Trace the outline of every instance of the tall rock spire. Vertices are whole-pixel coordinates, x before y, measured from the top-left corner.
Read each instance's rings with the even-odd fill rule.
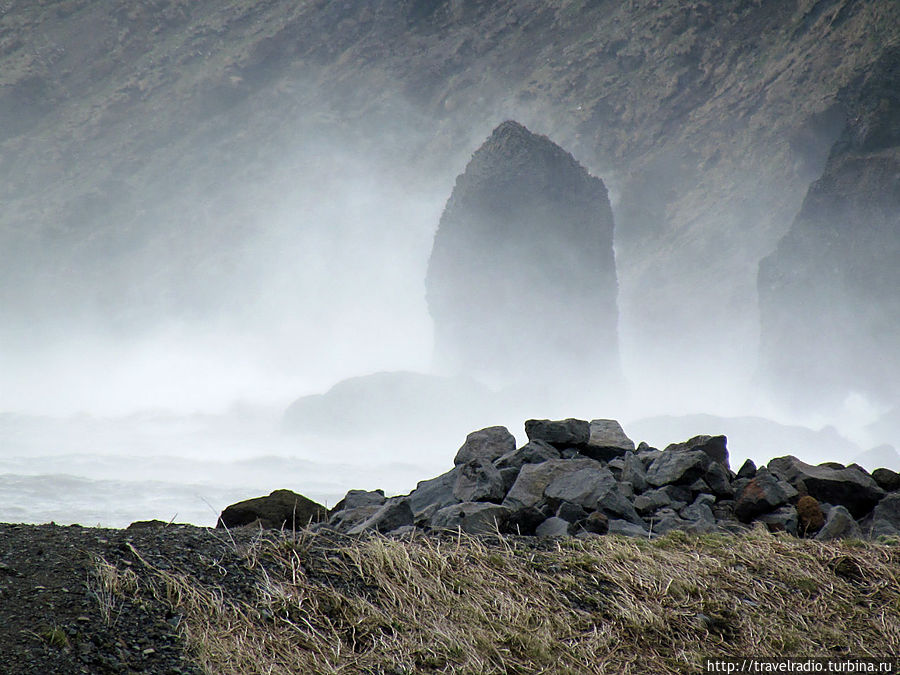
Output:
[[[463,174],[459,176],[441,218],[429,264],[426,282],[428,306],[435,323],[435,357],[439,367],[486,377],[498,383],[507,384],[538,378],[557,380],[579,374],[595,382],[617,379],[619,369],[617,338],[617,285],[613,247],[613,218],[605,186],[600,179],[592,176],[570,154],[545,137],[534,134],[516,122],[508,121],[498,126],[472,157]]]

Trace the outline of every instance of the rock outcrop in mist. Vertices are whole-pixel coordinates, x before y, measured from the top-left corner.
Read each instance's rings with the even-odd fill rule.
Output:
[[[760,263],[759,281],[762,369],[773,388],[785,390],[792,399],[805,405],[832,397],[841,399],[853,390],[890,404],[900,398],[900,360],[896,357],[900,332],[900,118],[900,48],[887,52],[864,78],[844,93],[851,115],[845,131],[834,146],[822,176],[813,183],[791,228],[773,253]]]
[[[435,352],[437,364],[450,370],[482,374],[506,384],[527,378],[545,381],[564,373],[608,381],[618,374],[616,275],[613,248],[613,217],[605,185],[547,137],[537,135],[514,121],[501,123],[474,155],[457,181],[441,218],[429,264],[426,282],[428,306],[435,323]]]

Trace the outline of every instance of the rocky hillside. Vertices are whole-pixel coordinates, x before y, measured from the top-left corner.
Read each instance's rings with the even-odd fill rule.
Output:
[[[853,390],[870,392],[889,405],[900,397],[900,363],[893,357],[900,332],[900,235],[900,46],[885,52],[871,70],[848,88],[844,98],[853,102],[856,113],[833,148],[822,176],[813,183],[789,232],[760,266],[759,288],[762,317],[762,352],[766,375],[791,398],[804,401],[812,384],[817,398]]]
[[[785,3],[726,0],[544,3],[530,0],[502,3],[411,0],[367,3],[156,0],[138,5],[123,0],[4,2],[0,22],[0,240],[5,339],[31,345],[39,335],[51,341],[59,326],[105,323],[112,331],[138,331],[164,317],[221,317],[239,324],[259,308],[258,297],[288,297],[335,272],[309,255],[310,242],[293,236],[333,217],[332,208],[375,177],[380,211],[412,195],[440,201],[478,143],[503,119],[513,118],[557,141],[610,187],[616,217],[623,359],[651,359],[659,373],[752,371],[757,339],[756,278],[758,260],[771,253],[792,224],[811,182],[821,178],[833,145],[864,105],[845,93],[898,43],[900,5],[874,0],[801,0]],[[346,224],[357,221],[342,211],[330,247],[367,232]],[[271,250],[296,263],[289,273],[272,274]],[[427,259],[427,249],[392,240],[389,246]]]

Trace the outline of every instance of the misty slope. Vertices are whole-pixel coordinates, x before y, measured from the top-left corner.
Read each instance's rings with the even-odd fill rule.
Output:
[[[487,3],[426,1],[330,2],[156,0],[138,5],[122,0],[4,2],[0,26],[0,292],[4,320],[2,340],[29,345],[81,324],[137,333],[165,318],[216,319],[232,328],[291,312],[314,318],[331,306],[312,300],[342,268],[372,277],[346,249],[347,239],[363,250],[373,242],[424,267],[430,236],[437,224],[434,207],[390,209],[410,201],[439,206],[471,151],[497,122],[513,117],[568,149],[610,187],[616,217],[623,359],[673,371],[751,372],[757,336],[756,269],[791,224],[810,183],[818,177],[854,103],[840,100],[842,90],[899,39],[900,4],[872,0],[588,2],[584,1]],[[367,279],[378,291],[420,294],[418,279]],[[344,204],[363,189],[379,196],[354,212]],[[373,209],[386,213],[367,223]]]

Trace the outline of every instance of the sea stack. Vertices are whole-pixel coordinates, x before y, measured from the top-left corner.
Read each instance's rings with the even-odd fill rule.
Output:
[[[435,360],[439,368],[452,372],[465,372],[502,385],[524,382],[566,381],[573,386],[617,381],[620,373],[617,339],[617,283],[613,246],[613,217],[606,188],[600,179],[591,175],[572,156],[545,136],[537,135],[512,120],[502,123],[473,155],[463,174],[459,176],[440,220],[428,268],[426,283],[428,307],[435,324]]]

